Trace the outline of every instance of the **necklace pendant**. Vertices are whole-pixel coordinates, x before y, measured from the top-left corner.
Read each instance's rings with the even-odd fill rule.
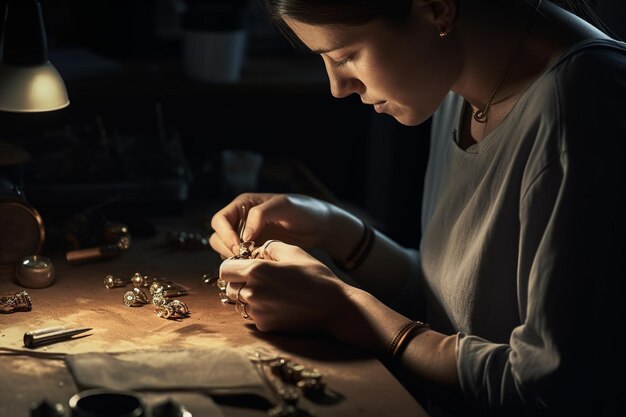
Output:
[[[486,123],[487,121],[487,115],[485,111],[481,110],[477,110],[473,115],[474,120],[479,123]]]

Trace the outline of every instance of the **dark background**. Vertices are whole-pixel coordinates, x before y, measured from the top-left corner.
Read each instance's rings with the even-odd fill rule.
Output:
[[[423,176],[428,152],[429,122],[417,127],[404,127],[386,115],[378,115],[355,96],[339,100],[331,97],[322,60],[293,48],[267,24],[255,1],[226,2],[227,6],[215,6],[218,1],[124,0],[41,0],[51,60],[65,79],[71,103],[67,109],[41,114],[0,113],[0,139],[29,150],[32,160],[15,167],[0,167],[0,173],[22,186],[27,197],[54,230],[77,212],[100,206],[109,207],[119,217],[181,212],[188,203],[213,204],[231,198],[221,185],[220,154],[223,149],[249,149],[263,154],[264,168],[258,191],[301,192],[328,198],[360,213],[401,244],[416,247],[420,236],[420,206]],[[184,75],[181,56],[181,34],[187,25],[215,25],[215,20],[224,26],[241,25],[247,32],[246,57],[240,82],[226,84],[195,81]],[[223,19],[191,21],[182,9],[215,7],[221,12],[237,3],[242,12]],[[598,8],[614,28],[623,30],[611,8],[624,9],[623,2],[599,1]],[[135,201],[119,201],[118,184],[136,185]],[[173,178],[189,190],[182,198],[168,181]],[[164,148],[158,122],[164,125],[165,139],[177,146]]]

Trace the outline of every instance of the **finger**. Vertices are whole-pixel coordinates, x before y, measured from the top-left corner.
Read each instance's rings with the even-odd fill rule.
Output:
[[[209,239],[209,243],[213,250],[220,254],[223,259],[227,258],[233,255],[232,249],[225,245],[217,233],[213,233]]]
[[[281,242],[278,240],[272,239],[267,241],[263,244],[263,245],[255,249],[252,253],[251,258],[256,259],[256,258],[265,259],[271,259],[268,254],[267,258],[265,252],[267,247],[271,244],[275,242]]]
[[[223,214],[217,213],[213,218],[211,222],[211,226],[220,237],[224,246],[229,249],[230,252],[234,254],[237,250],[239,243],[239,238],[230,221],[226,214],[222,213]]]
[[[229,300],[233,302],[244,302],[241,292],[245,286],[245,282],[228,282],[226,288],[226,294]]]
[[[249,273],[250,268],[250,263],[256,261],[247,259],[225,259],[221,264],[219,270],[219,277],[223,280],[230,283],[243,283],[247,282],[247,277]]]
[[[243,240],[253,240],[259,236],[268,223],[283,221],[289,213],[286,209],[287,201],[286,196],[278,195],[272,197],[260,204],[250,208],[248,214],[245,228],[243,232]]]
[[[211,226],[213,229],[219,236],[225,246],[230,249],[231,253],[237,253],[240,240],[236,228],[240,221],[241,206],[249,207],[252,204],[244,198],[245,194],[232,201],[214,215],[211,221]]]

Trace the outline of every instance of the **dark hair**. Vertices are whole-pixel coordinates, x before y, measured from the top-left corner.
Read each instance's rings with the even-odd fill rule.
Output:
[[[293,44],[302,46],[301,42],[285,23],[283,18],[287,16],[299,21],[310,24],[320,24],[331,25],[336,24],[357,26],[380,18],[399,23],[408,19],[412,4],[412,0],[343,0],[339,1],[327,0],[259,0],[262,6],[266,10],[268,18],[275,28]]]
[[[412,5],[412,0],[279,0],[259,0],[262,6],[266,11],[271,22],[278,31],[294,44],[301,44],[297,37],[284,22],[284,17],[287,16],[299,21],[310,24],[322,24],[361,25],[376,19],[386,19],[392,22],[400,23],[406,20],[409,16]],[[606,33],[614,36],[610,29],[602,22],[595,12],[593,7],[588,0],[549,0],[582,18]],[[462,4],[463,0],[455,0]]]

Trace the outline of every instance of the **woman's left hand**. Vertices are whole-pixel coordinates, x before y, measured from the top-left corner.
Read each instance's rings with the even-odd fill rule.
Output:
[[[331,327],[337,325],[337,320],[343,316],[342,311],[349,307],[348,285],[342,281],[326,266],[301,248],[278,241],[269,241],[259,249],[260,256],[255,259],[227,259],[220,266],[220,278],[228,283],[229,297],[247,305],[245,311],[255,323],[259,331],[286,331],[303,332],[312,331],[331,332]]]

